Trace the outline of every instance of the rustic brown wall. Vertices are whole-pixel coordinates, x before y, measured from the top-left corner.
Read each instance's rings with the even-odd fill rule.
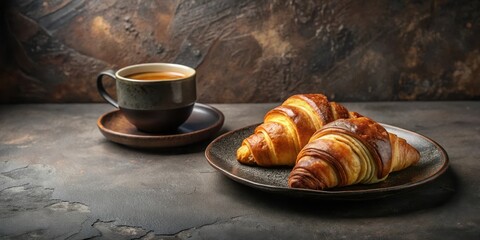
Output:
[[[101,101],[95,89],[95,75],[102,70],[144,62],[176,62],[194,67],[198,70],[199,102],[256,102],[279,101],[294,93],[305,92],[323,92],[335,101],[480,99],[480,1],[433,0],[429,1],[336,1],[292,0],[288,1],[222,0],[185,1],[181,0],[137,1],[106,0],[100,1],[65,0],[29,0],[17,1],[2,1],[0,48],[0,102],[78,102]]]

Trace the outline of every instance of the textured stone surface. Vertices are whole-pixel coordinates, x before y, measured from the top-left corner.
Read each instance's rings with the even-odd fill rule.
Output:
[[[383,199],[353,202],[289,197],[251,188],[232,181],[215,170],[207,162],[203,154],[208,141],[181,148],[150,150],[138,150],[124,147],[107,141],[100,133],[95,125],[97,117],[113,108],[105,104],[0,105],[0,239],[261,239],[477,239],[480,234],[479,183],[478,173],[480,166],[478,161],[480,136],[480,102],[406,102],[348,103],[344,106],[384,123],[394,125],[426,135],[444,147],[450,158],[450,167],[445,174],[433,182],[413,191]],[[226,120],[221,133],[260,122],[265,112],[277,104],[225,104],[213,105],[225,114]]]
[[[2,16],[0,23],[0,69],[0,102],[81,102],[102,101],[95,90],[94,77],[102,70],[144,62],[174,62],[188,65],[198,70],[199,101],[212,103],[241,102],[266,102],[279,101],[294,93],[305,92],[322,92],[335,100],[419,100],[480,99],[480,2],[467,0],[393,1],[296,1],[216,1],[188,1],[178,0],[156,1],[126,1],[110,0],[98,1],[70,0],[48,1],[32,0],[18,1],[9,0],[1,2]],[[109,89],[114,90],[111,82]]]

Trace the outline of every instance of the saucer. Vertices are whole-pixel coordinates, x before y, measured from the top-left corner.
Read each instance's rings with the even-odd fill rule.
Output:
[[[175,132],[166,134],[154,134],[141,132],[124,117],[120,110],[109,112],[103,115],[98,119],[97,124],[100,131],[108,140],[124,145],[137,148],[162,148],[182,146],[205,140],[220,130],[224,122],[224,117],[223,113],[213,107],[203,104],[195,103],[192,113],[185,123],[180,126]]]

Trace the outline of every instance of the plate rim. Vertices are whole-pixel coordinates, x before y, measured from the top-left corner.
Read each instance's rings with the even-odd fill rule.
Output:
[[[336,191],[292,188],[285,186],[277,186],[256,182],[250,179],[240,177],[222,168],[213,162],[210,158],[214,157],[211,152],[211,150],[217,142],[235,133],[260,125],[262,123],[256,123],[237,129],[225,133],[219,136],[208,145],[205,151],[205,157],[210,165],[231,179],[248,186],[255,188],[272,192],[294,193],[300,195],[311,195],[323,197],[343,199],[347,197],[351,200],[350,196],[361,196],[377,194],[382,194],[386,196],[424,184],[432,181],[445,173],[449,166],[449,156],[443,147],[434,140],[422,134],[409,130],[388,124],[380,123],[383,127],[392,129],[401,132],[419,137],[434,145],[439,151],[440,159],[443,159],[443,164],[435,173],[419,181],[398,185],[381,188],[377,188],[357,190],[334,190]]]
[[[117,143],[129,146],[145,148],[164,147],[164,144],[155,144],[151,146],[143,146],[136,144],[130,144],[114,139],[107,135],[132,139],[139,139],[143,141],[153,140],[160,141],[164,142],[176,138],[185,138],[189,136],[193,136],[202,135],[212,132],[216,132],[220,130],[223,125],[225,120],[225,116],[221,111],[214,107],[207,104],[195,103],[194,108],[202,108],[212,112],[215,114],[216,120],[215,122],[204,128],[189,132],[177,134],[169,134],[161,135],[157,134],[145,135],[138,135],[119,132],[108,128],[103,124],[104,119],[109,115],[118,113],[121,110],[117,109],[105,113],[100,116],[97,120],[97,126],[102,134],[109,140]],[[187,141],[185,145],[193,143],[197,141],[193,137],[191,141]],[[169,145],[165,147],[174,146],[182,146],[180,145]]]

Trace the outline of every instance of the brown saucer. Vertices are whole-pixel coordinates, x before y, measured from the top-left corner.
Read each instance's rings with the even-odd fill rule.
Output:
[[[224,115],[220,111],[213,107],[204,104],[196,103],[192,113],[185,123],[178,128],[175,132],[166,134],[151,134],[138,131],[135,126],[128,121],[119,110],[109,112],[101,116],[97,121],[97,125],[102,134],[109,140],[121,144],[137,148],[162,148],[182,146],[201,141],[211,136],[219,131],[223,125],[224,121]]]

